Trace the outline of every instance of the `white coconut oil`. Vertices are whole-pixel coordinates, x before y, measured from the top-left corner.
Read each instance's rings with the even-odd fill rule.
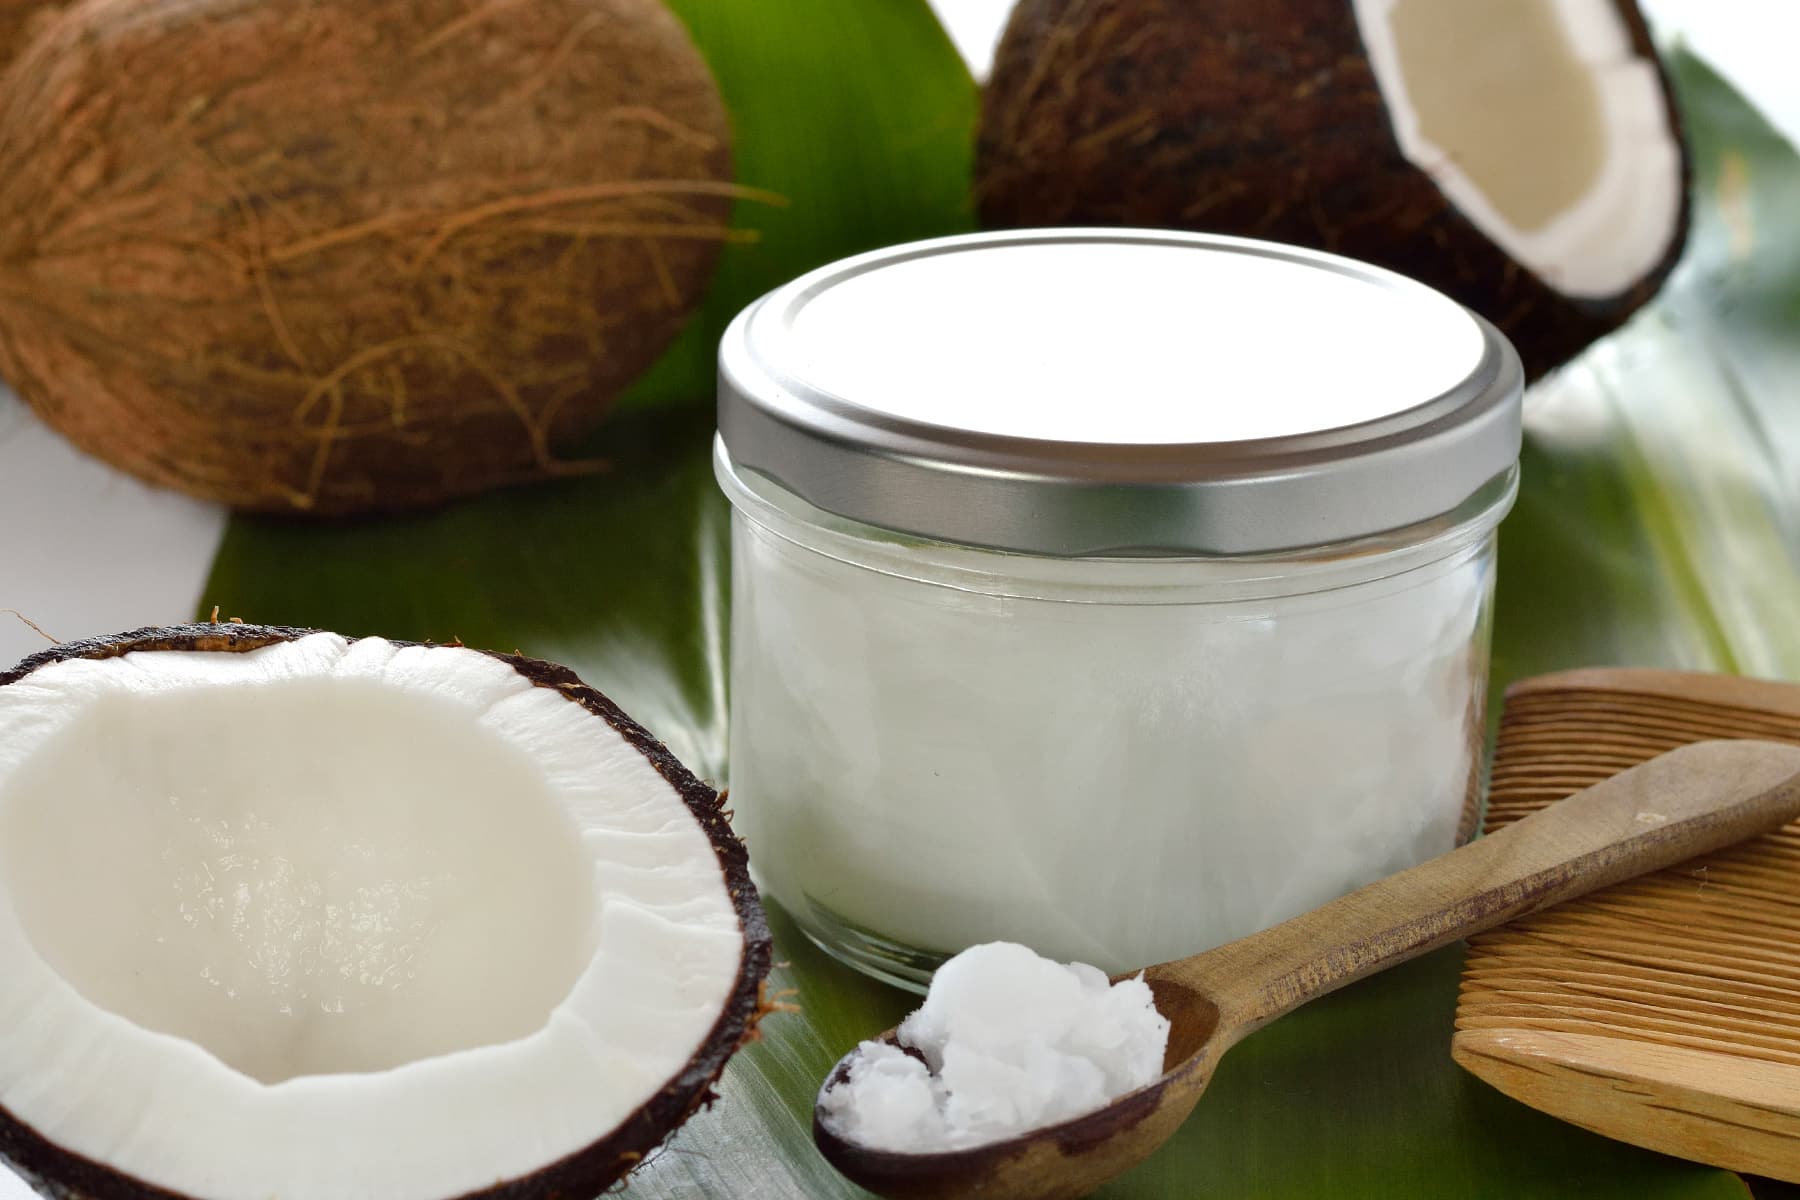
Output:
[[[733,507],[731,796],[757,880],[829,951],[875,975],[919,987],[946,957],[978,942],[1013,941],[1115,973],[1203,951],[1448,850],[1476,810],[1496,529],[1516,490],[1522,369],[1498,331],[1445,297],[1395,274],[1335,256],[1247,240],[1139,229],[985,233],[889,248],[819,268],[747,307],[721,340],[717,476]]]
[[[895,1044],[865,1040],[851,1056],[846,1072],[827,1081],[819,1098],[819,1115],[838,1138],[870,1148],[910,1154],[968,1149],[1079,1117],[1161,1077],[1171,1022],[1158,1011],[1148,983],[1136,977],[1114,982],[1091,964],[1054,962],[1017,943],[991,943],[970,947],[943,965],[932,978],[925,1002],[899,1026]]]
[[[1457,520],[1391,546],[1306,560],[1060,560],[900,539],[814,511],[797,516],[745,484],[722,454],[718,468],[735,505],[731,798],[759,880],[819,941],[868,968],[915,985],[943,957],[980,941],[1013,940],[1117,972],[1197,952],[1268,926],[1451,848],[1476,796],[1495,521],[1512,496],[1510,475]]]

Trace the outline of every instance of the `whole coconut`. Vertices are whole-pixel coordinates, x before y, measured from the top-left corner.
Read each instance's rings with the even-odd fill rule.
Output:
[[[660,355],[703,293],[727,229],[732,187],[726,114],[710,73],[674,15],[654,0],[84,0],[41,27],[0,93],[0,370],[35,410],[84,449],[147,480],[242,508],[334,514],[428,504],[500,484],[585,469],[557,458],[556,447],[593,426],[619,391]]]
[[[1653,296],[1679,254],[1687,226],[1686,155],[1673,105],[1642,18],[1629,0],[1576,0],[1582,20],[1569,26],[1565,9],[1538,0],[1020,0],[1003,37],[985,95],[978,142],[977,203],[988,226],[1132,225],[1233,233],[1325,249],[1386,266],[1435,286],[1491,319],[1512,337],[1533,377],[1565,362]],[[1463,140],[1445,149],[1446,129]]]

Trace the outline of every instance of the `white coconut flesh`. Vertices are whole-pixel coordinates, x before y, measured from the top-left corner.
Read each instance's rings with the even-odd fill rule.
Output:
[[[246,653],[159,651],[51,664],[0,690],[0,1107],[52,1144],[186,1197],[447,1198],[526,1176],[604,1137],[681,1070],[709,1036],[738,980],[745,943],[713,845],[674,787],[606,721],[491,657],[463,649],[410,647],[320,634]]]
[[[1559,292],[1577,298],[1606,298],[1627,290],[1663,262],[1676,235],[1683,187],[1679,152],[1655,66],[1635,51],[1615,0],[1353,0],[1358,24],[1402,154],[1432,177],[1449,201],[1486,237]]]

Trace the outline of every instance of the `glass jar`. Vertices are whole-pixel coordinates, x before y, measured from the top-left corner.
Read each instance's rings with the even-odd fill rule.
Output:
[[[764,298],[737,319],[723,342],[717,475],[733,507],[731,798],[758,882],[826,950],[876,976],[919,987],[943,958],[975,942],[1004,939],[1117,972],[1198,951],[1257,930],[1450,848],[1477,805],[1496,527],[1515,496],[1521,378],[1516,358],[1493,328],[1425,287],[1348,260],[1243,240],[1142,231],[1044,231],[948,239],[878,252],[822,269]]]

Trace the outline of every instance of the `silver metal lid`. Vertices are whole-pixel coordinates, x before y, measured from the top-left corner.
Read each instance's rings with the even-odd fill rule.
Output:
[[[736,468],[764,476],[819,508],[869,524],[945,541],[1054,555],[1245,554],[1324,545],[1376,535],[1447,514],[1515,464],[1519,449],[1522,375],[1516,354],[1497,330],[1439,293],[1393,273],[1332,255],[1244,239],[1140,230],[1044,230],[969,235],[897,246],[837,262],[801,277],[751,304],[728,328],[720,349],[719,433]]]

